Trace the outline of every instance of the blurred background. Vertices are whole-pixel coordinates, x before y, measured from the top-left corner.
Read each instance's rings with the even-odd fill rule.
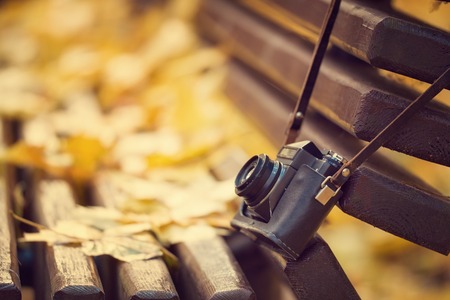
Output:
[[[2,146],[2,161],[39,169],[66,178],[83,194],[83,186],[100,170],[111,170],[148,180],[167,179],[185,184],[204,177],[205,170],[215,167],[225,157],[233,157],[241,161],[256,153],[267,153],[274,158],[278,149],[247,116],[237,109],[223,92],[229,59],[222,45],[213,45],[203,40],[196,30],[196,14],[201,0],[96,0],[42,0],[0,1],[0,114],[3,118],[16,120],[23,124],[22,140],[10,147]],[[400,239],[346,215],[335,208],[319,232],[329,244],[362,299],[450,299],[450,258]],[[433,1],[392,0],[392,4],[397,10],[444,30],[450,31],[450,6]],[[420,170],[419,176],[446,196],[450,196],[450,169],[386,150],[387,154],[411,170]],[[226,227],[236,208],[236,202],[229,201],[225,207],[213,207],[208,213],[209,223]],[[412,82],[419,89],[424,89],[419,82]],[[444,103],[450,99],[447,95],[442,96]]]

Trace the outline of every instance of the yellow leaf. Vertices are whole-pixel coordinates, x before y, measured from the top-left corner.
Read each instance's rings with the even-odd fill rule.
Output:
[[[0,71],[0,115],[15,118],[25,118],[47,111],[52,107],[53,103],[54,102],[44,96],[44,90],[37,78],[36,75],[22,68],[17,68],[11,67]]]
[[[87,240],[98,239],[102,237],[102,232],[99,230],[81,223],[75,220],[61,220],[56,223],[55,227],[50,228],[56,233],[67,237],[71,237],[75,239],[83,240]]]
[[[90,179],[100,163],[102,158],[105,154],[106,150],[102,144],[98,139],[82,136],[73,136],[62,142],[62,152],[70,154],[73,158],[73,163],[71,167],[68,171],[71,177],[78,181],[84,181]]]
[[[189,55],[173,60],[169,62],[158,72],[157,77],[160,80],[171,80],[178,79],[179,77],[197,74],[209,69],[221,66],[226,62],[226,56],[221,52],[217,49],[213,48],[203,48],[205,49],[200,49],[194,52],[190,52]]]
[[[132,237],[106,237],[96,240],[83,242],[81,248],[84,253],[90,256],[109,255],[119,260],[126,262],[149,259],[162,256],[163,255],[159,245],[152,243],[149,241],[141,241]]]
[[[124,218],[122,218],[122,222],[127,220],[137,222],[144,221],[148,224],[152,224],[153,226],[158,227],[168,224],[172,221],[169,208],[163,204],[159,201],[152,199],[130,199],[126,201],[119,207],[122,212],[124,212]]]
[[[152,228],[151,224],[147,223],[134,223],[130,224],[122,225],[116,227],[108,228],[102,232],[104,235],[110,237],[131,236],[138,233],[148,232],[152,230]]]
[[[35,167],[41,169],[45,169],[46,164],[43,159],[43,147],[31,146],[22,141],[20,141],[5,150],[1,157],[3,161],[14,164],[18,165],[23,166]]]
[[[167,226],[163,228],[159,234],[161,240],[168,244],[174,244],[182,242],[200,240],[205,239],[212,238],[217,236],[217,231],[209,225],[203,224],[197,224],[195,225],[187,226],[173,225]]]
[[[82,241],[78,239],[59,234],[54,231],[45,229],[43,229],[36,233],[26,233],[25,231],[23,238],[19,239],[20,242],[45,242],[49,245],[60,244],[66,244],[81,243]]]
[[[119,221],[124,216],[121,212],[115,209],[102,207],[98,206],[91,206],[87,207],[81,206],[77,206],[72,212],[71,217],[81,223],[101,230],[117,226]]]
[[[169,155],[158,153],[153,154],[147,157],[147,163],[150,168],[159,167],[170,166],[187,163],[204,158],[212,149],[211,145],[203,144],[204,145],[199,145],[187,148],[178,154]]]
[[[151,154],[147,158],[148,166],[151,168],[160,167],[164,167],[183,164],[194,162],[198,162],[205,159],[207,155],[211,154],[217,148],[221,142],[220,138],[222,137],[220,132],[215,132],[218,134],[212,137],[207,134],[202,137],[206,138],[204,139],[197,138],[198,142],[192,142],[178,152],[170,154],[158,153]]]

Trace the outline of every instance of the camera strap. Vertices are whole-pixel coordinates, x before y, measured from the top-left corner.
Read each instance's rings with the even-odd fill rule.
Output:
[[[397,130],[405,125],[410,118],[421,109],[437,95],[441,91],[450,86],[450,68],[446,68],[448,69],[437,79],[434,82],[425,92],[418,97],[408,106],[375,137],[350,160],[343,165],[329,180],[333,183],[336,189],[339,189],[348,179],[351,174],[376,151],[386,142],[393,138]]]
[[[330,36],[339,11],[341,0],[332,0],[328,8],[326,16],[322,25],[321,31],[313,53],[312,62],[308,70],[306,78],[303,85],[302,91],[298,98],[286,132],[286,138],[285,145],[295,142],[299,134],[302,123],[312,94],[322,61],[326,52]]]
[[[336,194],[354,171],[385,143],[392,138],[398,129],[403,126],[410,118],[430,101],[445,88],[450,87],[450,67],[425,91],[408,106],[388,125],[357,154],[352,159],[347,162],[332,176],[327,177],[322,184],[322,188],[315,198],[320,202],[324,204]],[[299,96],[287,129],[285,145],[295,142],[299,134],[315,84],[321,64],[325,55],[332,30],[338,14],[341,0],[332,0],[330,4],[320,32],[319,39],[316,45],[313,53],[312,62],[308,70],[307,76],[303,85],[302,91]]]

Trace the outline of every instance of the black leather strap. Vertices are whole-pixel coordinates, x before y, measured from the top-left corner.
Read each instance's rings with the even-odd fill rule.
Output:
[[[338,189],[346,182],[352,173],[378,149],[394,136],[395,132],[407,122],[410,118],[430,101],[441,91],[450,85],[450,68],[448,68],[429,88],[406,108],[368,144],[356,155],[341,167],[331,178],[331,183]],[[293,112],[286,134],[286,139],[285,144],[289,144],[295,142],[298,136],[315,84],[323,58],[325,54],[331,33],[338,14],[341,0],[332,0],[328,9],[327,14],[324,20],[318,42],[315,47],[312,62],[308,71],[307,76]]]
[[[392,138],[397,130],[405,125],[415,113],[421,109],[437,95],[442,90],[450,85],[450,68],[448,68],[430,87],[407,107],[367,145],[356,155],[349,161],[342,166],[340,170],[333,175],[331,181],[336,187],[340,187],[347,181],[349,177],[354,171],[357,168],[365,161],[386,142]]]
[[[331,33],[340,7],[341,0],[332,0],[328,9],[327,14],[324,20],[318,42],[315,47],[312,62],[309,68],[306,79],[303,85],[302,91],[298,99],[286,133],[286,139],[285,144],[289,144],[295,142],[297,138],[312,94],[322,61],[326,51]]]

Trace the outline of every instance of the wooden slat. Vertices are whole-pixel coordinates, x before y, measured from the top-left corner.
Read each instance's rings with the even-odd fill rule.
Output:
[[[21,282],[19,274],[19,269],[15,229],[9,211],[14,209],[12,193],[17,182],[18,173],[16,168],[9,164],[3,164],[2,169],[2,176],[0,179],[0,299],[10,300],[17,299],[21,299],[22,295],[21,288]],[[6,147],[11,145],[18,140],[19,125],[18,121],[5,118],[1,118],[1,146]]]
[[[1,129],[2,143],[4,147],[8,147],[12,145],[18,141],[20,137],[21,126],[19,121],[14,119],[6,118],[1,118]],[[12,198],[12,192],[16,186],[18,181],[20,181],[22,176],[20,168],[8,163],[5,163],[3,166],[5,182],[6,186],[7,194],[11,209],[15,210],[15,203]]]
[[[44,272],[48,273],[50,288],[49,286],[50,299],[66,299],[70,300],[75,299],[104,299],[104,295],[103,288],[98,275],[97,270],[91,257],[86,256],[81,250],[75,247],[60,245],[46,246],[43,250],[47,269]],[[37,178],[35,183],[34,196],[33,200],[35,221],[46,226],[55,226],[58,220],[65,218],[75,206],[75,201],[70,187],[68,183],[62,180],[52,179],[41,179]]]
[[[131,299],[144,299],[148,300],[153,299],[180,299],[167,267],[161,258],[156,258],[151,260],[137,261],[128,263],[122,262],[118,262],[117,269],[118,274],[117,279],[117,293],[120,300]],[[121,191],[109,181],[107,176],[99,174],[95,179],[92,186],[93,194],[93,205],[115,208]]]
[[[379,77],[374,70],[365,64],[330,52],[323,63],[314,91],[311,106],[353,135],[366,141],[370,140],[416,97],[414,93]],[[245,11],[231,1],[211,0],[205,2],[199,16],[200,27],[206,36],[229,45],[233,54],[259,72],[267,76],[283,89],[293,95],[298,95],[309,65],[312,49],[290,33],[268,23],[257,16]],[[450,166],[450,139],[448,133],[450,129],[450,108],[436,104],[424,109],[419,113],[384,146],[388,148],[444,165]]]
[[[450,254],[450,198],[430,194],[398,181],[390,180],[385,175],[366,168],[359,168],[346,184],[344,189],[345,193],[339,203],[341,208],[344,212],[379,228],[433,250],[446,255]]]
[[[181,266],[177,283],[183,296],[187,299],[231,299],[240,300],[255,299],[255,295],[237,262],[221,237],[217,237],[203,240],[190,241],[175,245],[175,253],[179,258]]]
[[[166,266],[162,259],[153,259],[146,261],[136,261],[128,263],[119,263],[118,270],[119,285],[122,286],[122,290],[121,299],[134,299],[138,300],[145,299],[178,299],[178,295],[174,287]]]
[[[297,299],[288,282],[285,278],[283,271],[278,267],[280,266],[272,264],[273,259],[269,258],[264,254],[264,250],[250,239],[242,234],[234,234],[226,237],[227,246],[228,245],[239,263],[256,294],[257,300],[271,300],[275,299],[292,300]]]
[[[377,6],[367,1],[353,1],[342,1],[340,11],[333,30],[331,41],[342,49],[369,63],[374,66],[424,81],[432,82],[450,66],[450,34],[437,29],[409,21],[403,16],[390,10],[383,11],[369,6]],[[330,0],[242,0],[251,8],[276,23],[302,35],[317,34],[322,23]],[[382,8],[387,9],[386,4]]]
[[[224,297],[221,299],[251,299],[253,293],[237,263],[224,242],[219,237],[212,240],[208,239],[202,243],[193,243],[188,245],[180,244],[175,249],[189,249],[189,251],[177,251],[183,270],[176,283],[177,290],[181,290],[182,298],[191,295],[192,299],[215,299],[215,297]],[[155,295],[166,293],[165,297],[169,299],[168,295],[173,294],[178,296],[165,264],[159,258],[147,261],[136,262],[134,266],[125,263],[119,264],[119,283],[120,294],[138,293],[141,295],[147,293],[148,297],[143,299],[155,299]],[[93,182],[94,204],[115,207],[123,198],[123,192],[108,179],[107,172],[98,175]],[[192,281],[188,275],[196,272],[204,272],[206,282]],[[220,269],[213,266],[209,260],[215,256],[220,256],[222,266]],[[145,269],[152,273],[155,280],[151,280],[146,276],[142,276],[140,271]],[[195,298],[192,293],[196,293],[200,291]],[[190,258],[195,256],[195,261]],[[189,261],[189,265],[183,264]]]
[[[379,155],[375,155],[371,160],[358,169],[347,184],[343,187],[344,195],[340,202],[341,207],[346,213],[393,234],[430,249],[446,255],[450,252],[450,200],[440,194],[404,170],[395,167],[395,163]],[[286,99],[286,95],[281,94],[270,86],[259,80],[242,65],[233,64],[225,91],[245,113],[257,120],[262,128],[275,136],[277,132],[276,140],[281,146],[286,121],[292,108]],[[312,140],[321,147],[331,149],[348,158],[352,157],[362,146],[362,143],[328,122],[323,118],[310,111],[302,129],[301,140]]]
[[[0,299],[11,300],[21,299],[21,287],[19,275],[19,270],[17,258],[17,250],[15,240],[14,228],[11,222],[11,217],[9,213],[10,207],[4,179],[0,178]]]
[[[308,247],[304,250],[298,261],[288,261],[271,251],[267,251],[267,255],[273,257],[277,264],[283,271],[287,278],[293,290],[299,299],[361,299],[348,279],[334,255],[329,247],[319,236],[315,236]]]
[[[1,119],[2,137],[2,142],[6,145],[11,145],[16,142],[19,138],[20,134],[20,123],[19,121],[14,119],[3,118]]]

